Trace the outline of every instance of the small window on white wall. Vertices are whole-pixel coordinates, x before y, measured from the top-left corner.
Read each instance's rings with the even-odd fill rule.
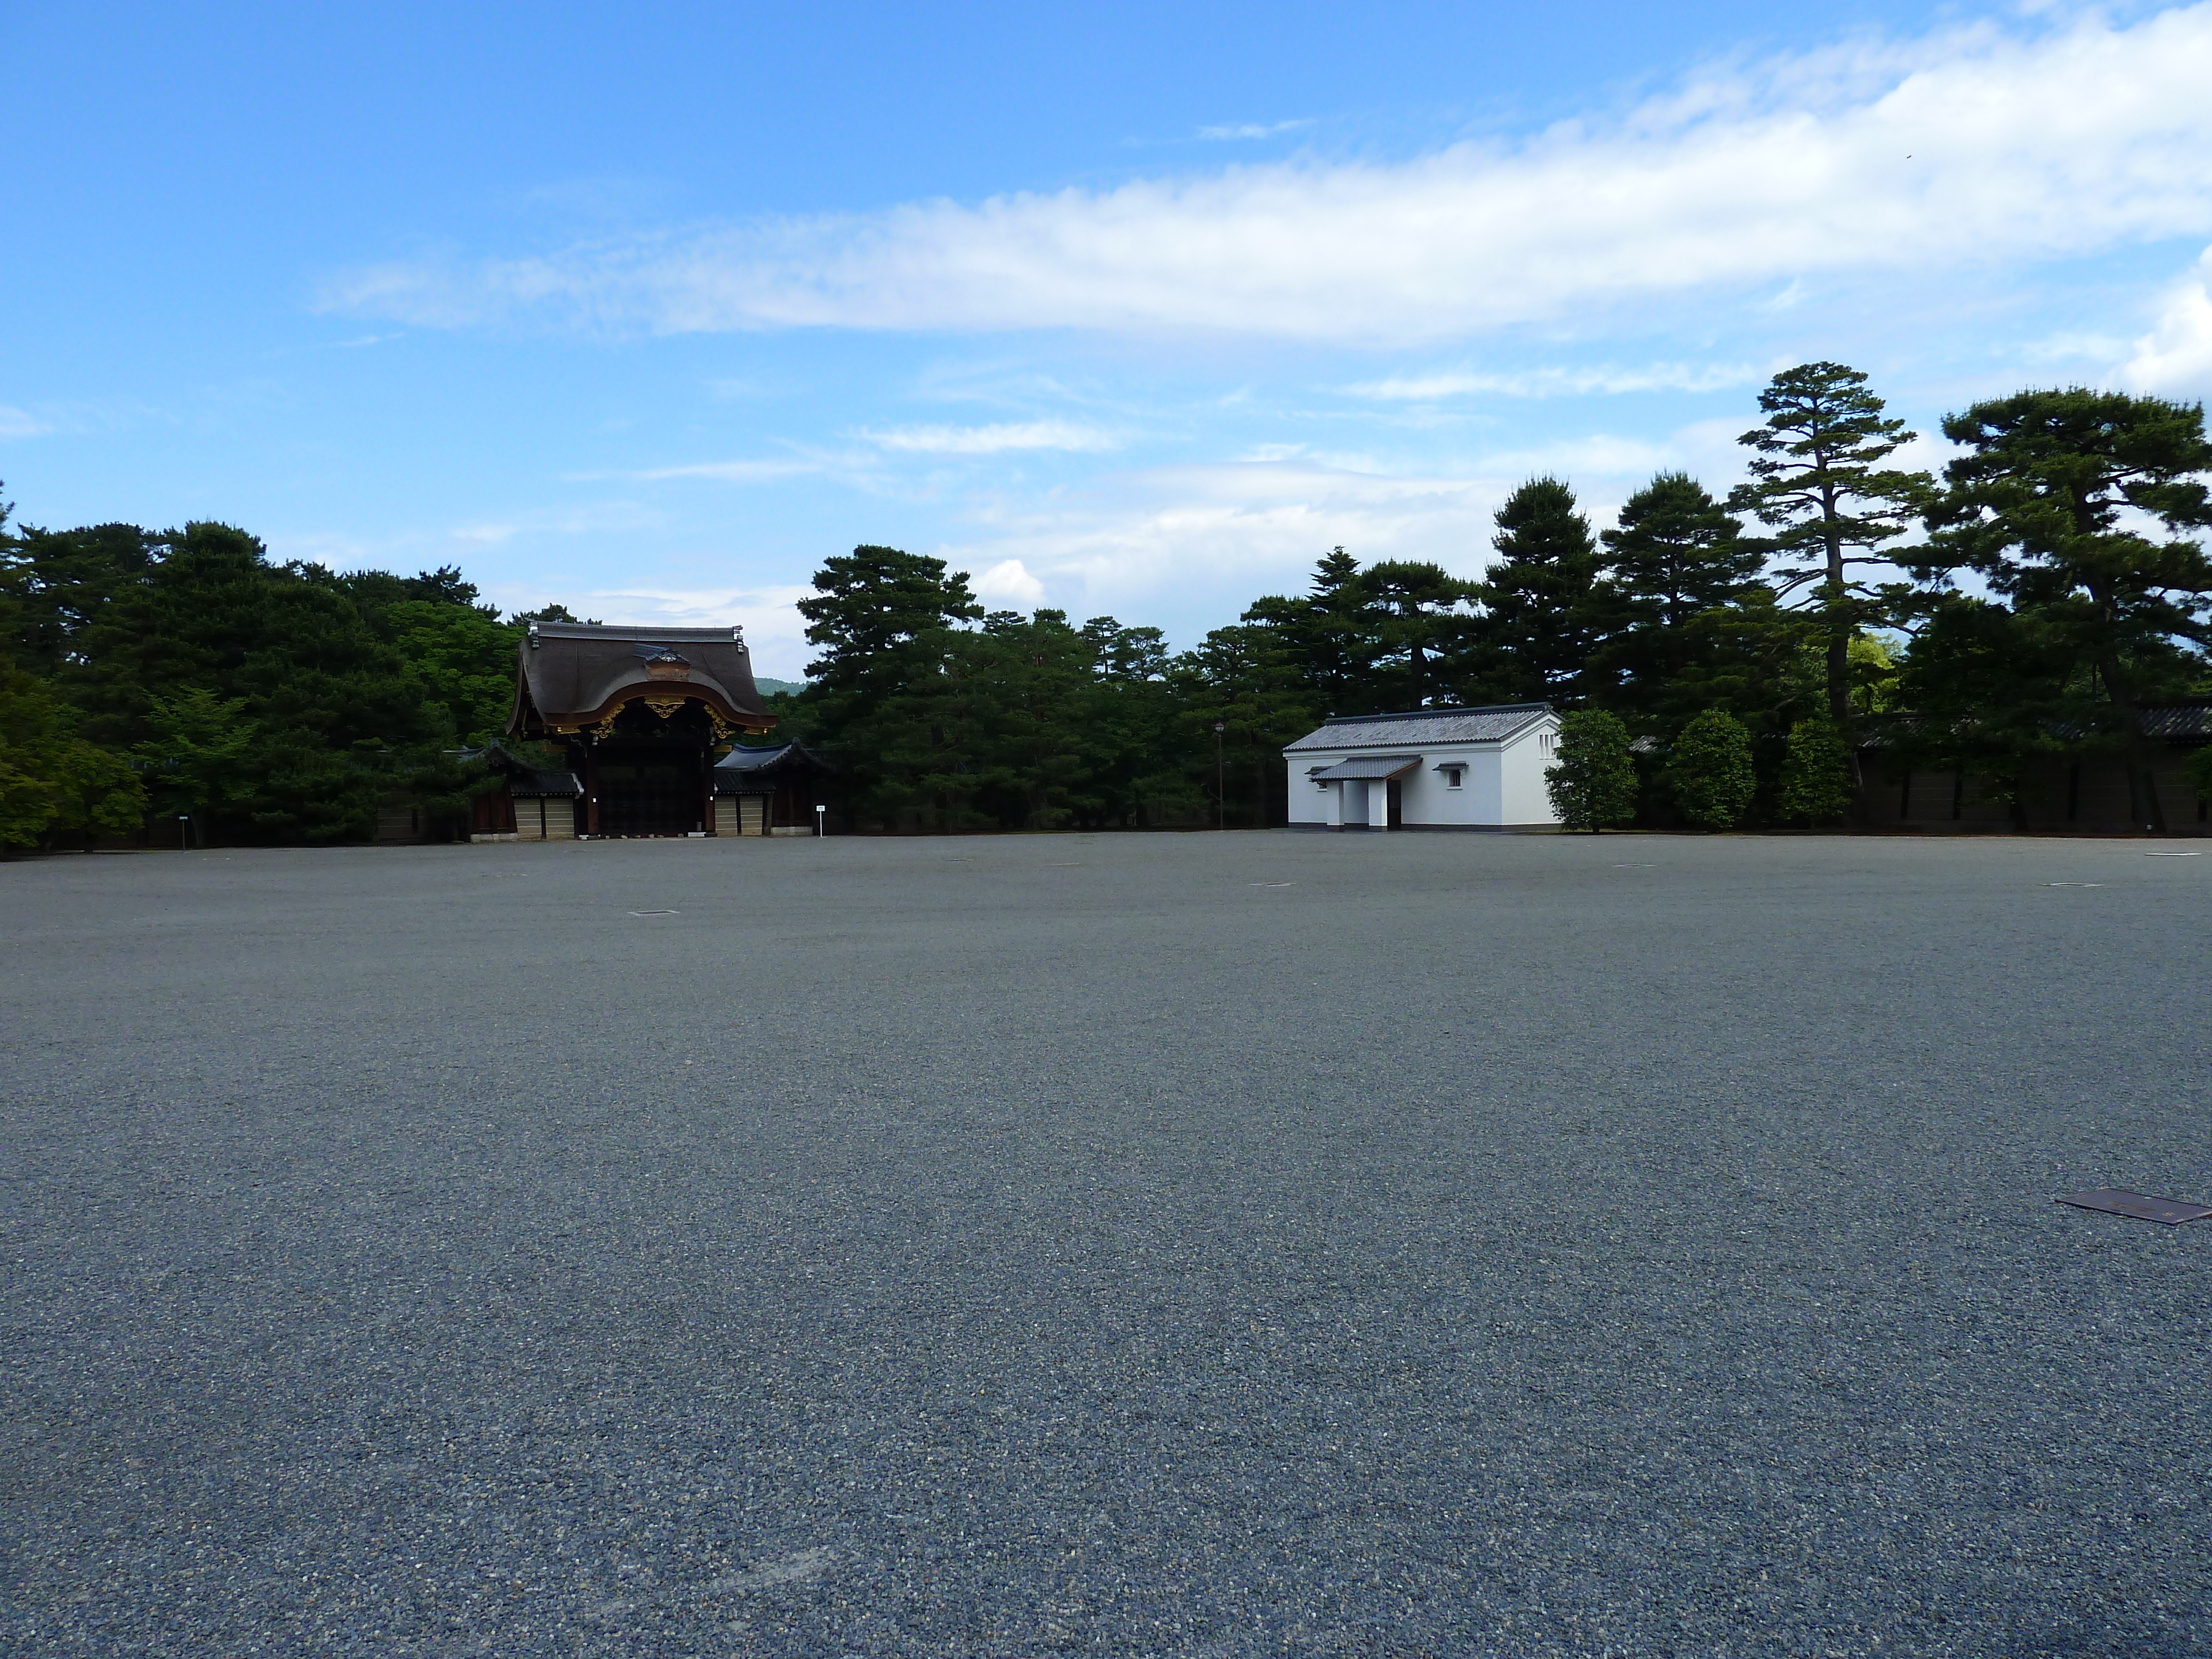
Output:
[[[1549,755],[1553,750],[1553,734],[1548,732],[1540,735],[1540,752]]]
[[[1463,787],[1464,768],[1457,765],[1446,765],[1439,768],[1447,788],[1455,790]]]

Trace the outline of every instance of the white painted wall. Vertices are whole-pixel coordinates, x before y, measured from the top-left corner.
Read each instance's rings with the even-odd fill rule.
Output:
[[[1501,759],[1503,823],[1527,824],[1553,824],[1559,822],[1549,800],[1544,775],[1553,762],[1557,732],[1556,722],[1547,721],[1534,730],[1523,733],[1504,746]]]

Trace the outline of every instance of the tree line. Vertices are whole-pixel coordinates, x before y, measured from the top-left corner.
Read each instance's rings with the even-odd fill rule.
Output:
[[[1627,498],[1613,526],[1596,534],[1567,481],[1531,478],[1497,510],[1491,563],[1475,580],[1423,561],[1362,562],[1340,547],[1320,557],[1304,592],[1263,597],[1187,651],[1170,652],[1160,629],[1059,611],[988,611],[945,561],[876,545],[826,559],[800,609],[814,652],[805,690],[769,699],[783,726],[836,765],[835,805],[853,827],[890,830],[1260,825],[1284,819],[1283,745],[1332,714],[1543,700],[1568,715],[1559,799],[1572,823],[1821,824],[1844,816],[1870,732],[1910,763],[1970,770],[1999,797],[2024,800],[2040,763],[2058,753],[2116,760],[2154,811],[2139,711],[2212,693],[2212,569],[2202,543],[2212,459],[2201,405],[2082,389],[2022,391],[1945,418],[1954,453],[1939,477],[1892,464],[1913,435],[1853,368],[1824,362],[1784,370],[1761,392],[1743,482],[1720,498],[1683,471],[1663,471]],[[523,616],[502,618],[453,568],[408,577],[272,562],[253,538],[223,525],[11,531],[0,506],[0,844],[56,844],[177,823],[185,837],[327,842],[369,834],[378,801],[401,799],[458,823],[481,779],[458,756],[504,726]]]
[[[1682,471],[1662,471],[1626,499],[1613,527],[1595,535],[1569,483],[1547,476],[1520,485],[1497,512],[1492,561],[1480,580],[1457,578],[1433,562],[1360,562],[1339,547],[1320,559],[1304,593],[1264,597],[1189,651],[1170,655],[1158,630],[1048,611],[987,613],[943,560],[873,546],[826,561],[802,610],[817,656],[805,691],[784,702],[788,724],[842,766],[845,804],[859,822],[890,830],[1282,822],[1285,744],[1332,714],[1542,700],[1567,714],[1560,805],[1572,823],[1826,824],[1847,814],[1870,728],[1903,763],[1972,771],[1995,797],[2024,802],[2039,762],[2059,753],[2117,760],[2152,814],[2141,709],[2212,693],[2212,567],[2195,534],[2209,522],[2204,475],[2212,465],[2201,406],[2083,389],[2026,391],[1946,417],[1942,432],[1958,450],[1940,477],[1891,465],[1913,437],[1855,368],[1817,362],[1778,374],[1759,397],[1761,420],[1743,434],[1748,477],[1721,499]]]
[[[451,567],[405,578],[379,571],[338,574],[312,563],[277,563],[244,531],[205,522],[159,533],[118,523],[70,531],[7,530],[9,509],[0,509],[0,845],[51,845],[146,833],[186,842],[325,842],[367,836],[380,801],[402,796],[434,815],[465,822],[469,794],[483,780],[456,752],[497,735],[508,714],[522,618],[505,620]]]

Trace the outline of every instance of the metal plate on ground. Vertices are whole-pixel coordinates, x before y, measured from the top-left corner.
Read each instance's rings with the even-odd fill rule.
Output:
[[[2175,1225],[2212,1215],[2212,1206],[2187,1201],[2148,1196],[2118,1189],[2099,1189],[2062,1196],[2055,1201],[2071,1206]]]

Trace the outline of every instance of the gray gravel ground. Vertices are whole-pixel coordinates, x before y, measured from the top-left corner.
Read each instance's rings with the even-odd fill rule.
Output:
[[[2201,1654],[2212,1650],[2211,1223],[2173,1230],[2055,1206],[2084,1185],[2212,1199],[2205,957],[2212,860],[2154,842],[1271,834],[666,843],[69,857],[4,866],[4,1610],[9,1654]]]

